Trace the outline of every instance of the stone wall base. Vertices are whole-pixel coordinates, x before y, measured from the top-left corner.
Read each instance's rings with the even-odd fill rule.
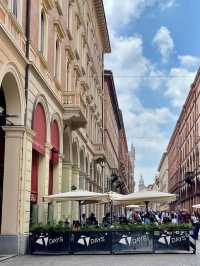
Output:
[[[0,255],[23,255],[28,253],[28,235],[0,235]]]

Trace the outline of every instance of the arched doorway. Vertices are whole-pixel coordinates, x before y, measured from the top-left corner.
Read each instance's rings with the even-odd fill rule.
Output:
[[[4,164],[5,143],[5,133],[2,127],[6,125],[6,121],[5,117],[6,111],[6,105],[4,93],[2,89],[0,89],[0,226],[1,228],[2,214],[2,210],[3,194],[3,190]]]
[[[32,129],[34,130],[35,134],[33,141],[32,158],[32,166],[31,183],[31,187],[30,208],[30,224],[38,223],[38,185],[39,165],[41,160],[45,153],[46,133],[47,129],[46,126],[46,121],[45,112],[42,104],[38,103],[35,109],[33,116]]]

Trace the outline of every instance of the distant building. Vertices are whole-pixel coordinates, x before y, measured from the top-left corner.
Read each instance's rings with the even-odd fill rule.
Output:
[[[134,193],[135,187],[135,180],[134,176],[135,172],[135,148],[132,143],[131,147],[131,151],[130,149],[129,155],[131,166],[131,171],[132,169],[130,176],[131,174],[132,182],[132,190]]]
[[[158,170],[159,174],[158,173],[159,185],[159,191],[162,192],[168,192],[168,157],[166,152],[164,152],[162,156],[161,160],[159,164]]]
[[[141,175],[139,182],[138,188],[139,192],[146,190],[146,185],[145,187],[143,176]]]

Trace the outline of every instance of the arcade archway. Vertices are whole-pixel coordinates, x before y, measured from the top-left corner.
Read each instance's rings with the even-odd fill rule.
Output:
[[[20,80],[18,73],[15,68],[11,65],[7,65],[4,69],[3,73],[0,77],[0,232],[3,232],[4,230],[8,230],[7,225],[6,217],[10,217],[13,213],[17,213],[17,209],[8,208],[9,202],[7,201],[8,193],[12,194],[12,191],[17,191],[18,187],[18,179],[19,173],[15,170],[18,169],[18,161],[14,158],[13,154],[8,154],[12,151],[9,148],[10,143],[6,142],[5,134],[6,134],[3,128],[5,126],[12,126],[10,127],[18,126],[22,126],[24,122],[24,109],[22,93],[22,88]],[[15,154],[20,153],[17,149]],[[12,202],[12,196],[10,197],[10,201]],[[9,168],[11,164],[13,167]],[[7,155],[5,158],[5,153]]]

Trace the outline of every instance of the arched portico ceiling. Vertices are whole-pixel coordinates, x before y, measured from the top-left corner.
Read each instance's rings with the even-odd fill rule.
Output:
[[[17,117],[11,117],[9,120],[15,125],[22,125],[24,124],[25,104],[24,87],[23,89],[21,78],[18,70],[14,63],[8,63],[1,68],[0,73],[0,86],[4,93],[5,98],[6,102],[6,110],[7,114],[14,115]]]

